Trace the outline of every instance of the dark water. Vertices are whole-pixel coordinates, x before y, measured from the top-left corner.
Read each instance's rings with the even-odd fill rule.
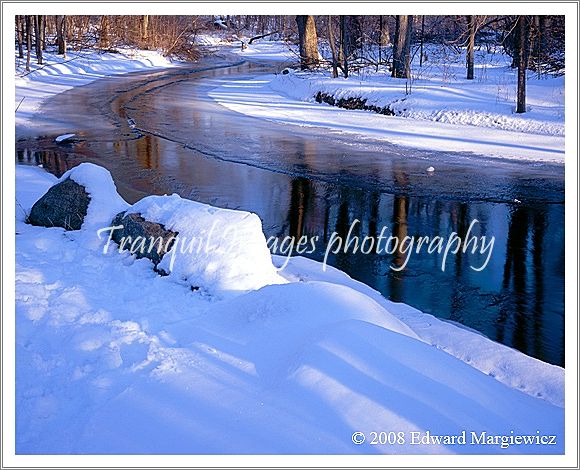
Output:
[[[329,255],[329,263],[378,290],[391,300],[404,302],[426,312],[464,324],[496,340],[550,363],[564,365],[564,171],[562,166],[517,163],[463,154],[417,151],[380,143],[353,141],[352,137],[322,130],[283,126],[258,120],[226,110],[206,95],[220,79],[264,72],[269,66],[244,64],[234,67],[198,71],[180,70],[106,80],[59,95],[45,109],[43,118],[47,125],[44,136],[21,138],[17,143],[17,162],[25,164],[42,164],[57,175],[82,161],[92,161],[110,169],[122,195],[131,202],[149,194],[177,193],[182,196],[218,206],[253,211],[261,217],[266,236],[318,237],[315,252],[306,256],[321,260],[333,232],[346,239],[353,221],[359,220],[350,237],[378,236],[385,226],[386,236],[447,237],[453,231],[464,237],[473,218],[479,221],[473,232],[477,236],[496,237],[489,265],[479,273],[469,267],[481,265],[485,257],[468,253],[448,256],[442,272],[442,254],[412,253],[405,269],[397,272],[390,268],[400,266],[405,258],[401,252],[372,254],[341,252]],[[80,141],[64,146],[52,142],[59,132],[78,132]],[[127,116],[135,120],[140,131],[128,128]],[[437,169],[432,175],[424,170],[431,164]]]

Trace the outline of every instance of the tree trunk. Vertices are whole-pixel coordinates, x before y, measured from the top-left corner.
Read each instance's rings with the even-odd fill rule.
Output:
[[[345,30],[346,34],[343,47],[346,56],[350,57],[361,47],[362,35],[360,20],[357,15],[347,15],[345,18],[346,26],[347,26]]]
[[[101,50],[105,50],[109,49],[109,20],[107,15],[101,15],[101,21],[100,36],[99,40]]]
[[[328,39],[332,55],[332,74],[333,78],[338,78],[338,55],[337,55],[335,39],[332,28],[332,16],[329,15],[327,19],[327,29]]]
[[[69,16],[64,15],[66,16],[63,16],[63,21],[62,23],[64,43],[63,42],[64,48],[63,54],[64,58],[66,58],[67,44],[68,41],[72,41],[72,35],[71,30],[72,32],[72,27],[69,27]]]
[[[474,80],[474,58],[475,36],[475,18],[472,14],[467,17],[468,34],[467,57],[467,80]]]
[[[22,24],[22,20],[20,15],[16,15],[16,24],[17,38],[18,50],[19,58],[23,58],[24,57],[23,50],[23,37]]]
[[[425,15],[422,15],[421,27],[420,42],[420,62],[419,64],[421,68],[423,64],[423,58],[424,38],[425,19]]]
[[[58,55],[65,55],[66,51],[65,28],[65,15],[56,15],[56,29],[57,37]]]
[[[382,14],[380,17],[380,37],[379,42],[381,47],[385,47],[389,44],[390,40],[390,34],[388,24],[386,20]]]
[[[516,30],[518,41],[518,65],[517,94],[517,102],[516,113],[526,113],[526,71],[528,36],[527,38],[526,16],[520,15],[517,21]]]
[[[34,28],[35,42],[35,51],[37,59],[37,63],[42,66],[43,62],[42,45],[41,38],[41,24],[40,15],[34,15],[33,18],[34,23],[33,24]]]
[[[40,15],[34,15],[34,23],[35,45],[35,50],[38,64],[41,65],[43,64],[42,47],[40,33],[41,28],[40,19]]]
[[[378,63],[379,65],[382,61],[382,57],[383,39],[383,15],[379,15],[379,34],[378,55]]]
[[[393,53],[393,70],[392,75],[396,78],[410,78],[410,61],[411,57],[410,50],[412,34],[412,29],[413,15],[399,15],[398,18],[396,32],[396,40],[395,49]]]
[[[398,14],[395,18],[395,28],[393,44],[392,51],[392,77],[396,77],[397,74],[396,69],[396,64],[398,64],[399,60],[400,53],[399,48],[400,24],[400,17]]]
[[[32,26],[31,15],[26,15],[25,18],[26,30],[27,46],[26,69],[28,71],[30,71],[31,52],[32,46],[32,38],[31,40],[32,32]]]
[[[314,18],[312,15],[297,15],[296,20],[298,28],[300,49],[300,53],[301,69],[310,69],[318,65],[319,61],[317,33]]]
[[[544,55],[546,35],[546,15],[536,15],[534,19],[536,28],[535,49],[535,65],[538,77],[541,78],[544,61]]]
[[[42,51],[46,51],[46,25],[47,19],[46,15],[41,15],[40,18],[40,29],[41,45]]]
[[[343,59],[343,63],[342,67],[344,78],[348,78],[349,73],[348,62],[348,55],[346,54],[345,47],[346,40],[348,36],[348,28],[345,16],[341,14],[340,19],[340,37],[341,35],[340,44],[340,55]]]
[[[71,26],[71,22],[73,17],[70,15],[65,15],[64,20],[64,25],[63,27],[66,40],[70,43],[74,40],[74,30]]]
[[[142,15],[141,20],[141,41],[143,46],[146,47],[148,46],[149,34],[148,36],[149,19],[149,15]]]

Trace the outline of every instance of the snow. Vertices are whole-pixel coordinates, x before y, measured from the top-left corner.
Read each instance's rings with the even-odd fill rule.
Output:
[[[93,238],[93,231],[107,226],[116,214],[127,209],[128,205],[117,193],[116,186],[110,173],[104,168],[91,163],[81,163],[81,164],[69,170],[62,175],[59,181],[63,181],[69,178],[85,187],[86,190],[90,197],[90,201],[86,216],[82,226],[84,230],[91,231],[91,238]]]
[[[277,273],[273,265],[259,217],[251,213],[217,208],[204,204],[184,199],[174,193],[170,196],[150,196],[141,200],[129,209],[128,213],[138,213],[147,220],[162,224],[168,229],[178,233],[177,239],[172,249],[158,266],[175,278],[212,295],[228,296],[260,288],[268,284],[285,282]]]
[[[257,40],[251,43],[253,44],[248,44],[250,38],[242,38],[242,41],[248,46],[244,49],[241,49],[241,46],[236,48],[232,48],[231,52],[237,54],[241,57],[247,59],[294,63],[299,56],[296,46],[290,45],[283,41],[271,41],[264,39]]]
[[[76,135],[76,134],[72,133],[74,134],[66,134],[60,135],[55,138],[55,142],[60,143],[60,142],[64,142],[70,139]]]
[[[491,54],[478,51],[475,81],[463,79],[465,59],[464,54],[439,59],[434,49],[424,67],[413,64],[413,81],[391,78],[386,70],[354,73],[348,78],[331,78],[328,71],[270,74],[257,77],[226,78],[219,81],[210,96],[227,108],[240,113],[284,124],[329,128],[333,132],[353,134],[359,139],[377,139],[415,148],[446,151],[473,152],[484,156],[564,163],[564,77],[544,77],[540,80],[530,71],[527,85],[527,100],[528,112],[522,115],[515,114],[516,71],[509,66],[509,57],[499,52]],[[397,115],[386,116],[363,110],[347,110],[316,103],[315,98],[319,91],[337,99],[358,98],[367,99],[366,104],[382,108],[388,106]],[[248,57],[277,60],[281,52],[278,43],[271,46],[259,43]],[[292,55],[287,50],[286,57],[290,60]]]
[[[324,272],[318,262],[293,257],[278,283],[270,270],[265,285],[247,283],[248,290],[226,298],[208,292],[194,291],[171,276],[157,276],[150,261],[113,250],[103,253],[103,239],[97,247],[93,222],[104,221],[105,211],[92,211],[80,237],[59,228],[32,227],[23,222],[31,206],[57,179],[36,167],[16,167],[16,453],[114,453],[198,454],[253,453],[563,453],[563,369],[542,363],[467,330],[382,298],[380,294],[333,268]],[[244,212],[226,211],[170,196],[148,197],[129,208],[191,235],[199,234],[216,219],[239,228],[239,234],[254,257],[243,262],[240,254],[218,256],[221,267],[209,281],[228,286],[233,273],[265,270],[265,243],[257,217]],[[555,446],[515,445],[412,445],[410,433],[457,434],[463,431],[493,435],[556,435]],[[82,165],[70,171],[69,176],[88,185],[93,201],[110,198],[113,206],[119,204],[104,170]],[[350,438],[353,432],[395,431],[404,433],[405,442],[397,445],[354,445]],[[185,260],[181,273],[194,268]],[[210,258],[199,257],[198,264],[210,263]]]
[[[16,57],[15,98],[15,116],[17,135],[24,130],[33,128],[35,124],[34,115],[45,101],[57,94],[77,86],[85,85],[97,79],[132,72],[176,66],[177,65],[158,51],[148,51],[125,48],[121,48],[118,53],[100,53],[93,50],[74,51],[68,50],[66,58],[50,50],[43,52],[44,65],[40,66],[36,64],[35,53],[31,58],[31,72],[26,72],[25,67],[26,60]]]
[[[197,34],[194,39],[194,43],[201,46],[216,46],[222,44],[222,38],[217,37],[213,35],[205,34]]]
[[[283,272],[285,277],[291,281],[314,281],[321,280],[347,286],[373,299],[403,322],[411,327],[420,339],[456,357],[482,372],[511,387],[559,406],[564,406],[564,369],[550,365],[491,340],[479,333],[459,324],[442,320],[432,315],[420,311],[406,304],[392,302],[384,298],[381,294],[365,284],[353,279],[345,273],[330,266],[323,272],[318,262],[302,257],[292,257],[288,263],[286,257],[274,256],[275,266],[286,265]]]

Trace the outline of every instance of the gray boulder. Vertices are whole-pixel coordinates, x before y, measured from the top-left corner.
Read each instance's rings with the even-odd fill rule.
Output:
[[[89,204],[91,199],[84,186],[67,177],[67,179],[53,186],[34,204],[28,217],[28,221],[31,225],[47,227],[61,227],[67,230],[80,230],[86,216]]]
[[[123,226],[123,228],[114,230],[112,238],[123,250],[128,250],[138,258],[146,257],[154,263],[156,270],[162,274],[167,274],[161,270],[157,270],[157,266],[161,261],[164,255],[171,250],[178,232],[169,231],[161,224],[145,220],[140,214],[132,213],[127,215],[125,211],[116,215],[112,222],[112,226]]]

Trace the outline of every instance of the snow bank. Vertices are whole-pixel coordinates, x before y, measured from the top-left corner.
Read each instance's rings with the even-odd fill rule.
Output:
[[[212,294],[227,295],[260,288],[268,284],[284,282],[273,265],[259,217],[253,213],[216,208],[208,205],[184,199],[175,194],[171,196],[149,196],[134,204],[127,213],[140,213],[145,219],[162,224],[168,229],[178,233],[178,239],[170,252],[166,254],[158,267],[170,273],[174,277]]]
[[[327,74],[297,73],[276,75],[270,84],[273,90],[299,100],[313,102],[318,92],[331,96],[336,100],[352,98],[360,98],[366,100],[366,104],[381,108],[388,107],[396,116],[429,121],[500,129],[525,133],[564,136],[565,131],[563,94],[564,86],[564,77],[550,78],[541,80],[529,79],[527,85],[529,111],[523,115],[514,114],[514,103],[510,100],[497,100],[497,84],[486,84],[465,80],[459,80],[451,83],[443,80],[416,80],[413,84],[413,92],[409,95],[405,94],[406,81],[383,75],[359,76],[355,75],[346,80],[342,78],[333,79]],[[512,75],[511,71],[504,71]]]
[[[322,281],[347,286],[373,299],[393,316],[412,328],[416,335],[424,341],[454,356],[473,367],[507,385],[532,396],[543,399],[558,406],[564,406],[564,398],[565,372],[563,368],[543,362],[492,340],[472,330],[450,323],[418,310],[406,304],[393,302],[386,299],[377,291],[363,283],[355,280],[345,273],[328,265],[324,272],[320,263],[303,257],[292,257],[281,274],[290,282],[303,281]],[[286,261],[286,257],[274,256],[275,265],[282,266]]]
[[[258,219],[250,214],[217,209],[171,196],[146,198],[130,209],[185,235],[207,234],[214,220],[235,226],[248,237],[250,256],[235,252],[231,260],[241,277],[227,267],[225,254],[213,259],[226,280],[196,270],[191,260],[184,259],[179,271],[230,289],[237,280],[249,289],[253,284],[262,288],[224,300],[192,290],[172,278],[155,275],[148,260],[121,254],[109,255],[62,230],[27,225],[16,211],[16,451],[21,454],[234,453],[563,453],[564,409],[545,396],[537,398],[454,357],[460,348],[491,348],[493,343],[455,342],[455,327],[440,321],[433,330],[421,325],[432,317],[402,310],[334,269],[326,272],[324,282],[315,280],[314,264],[292,259],[287,283],[261,287],[263,280],[275,281]],[[16,198],[24,212],[57,180],[38,168],[17,167]],[[495,436],[556,435],[554,446],[472,444],[472,433]],[[371,431],[403,432],[404,440],[396,445],[355,445],[350,438],[355,430],[370,435]],[[412,444],[412,433],[426,434],[467,434],[469,445]],[[71,172],[78,182],[91,186],[99,180],[108,185],[106,175],[86,166]],[[542,366],[528,369],[525,384],[544,380]],[[515,368],[503,372],[523,377],[523,369]],[[429,331],[436,333],[439,343],[425,339]],[[477,358],[480,353],[471,349],[462,352]],[[464,329],[465,337],[480,337]],[[448,346],[453,355],[441,350]]]
[[[59,181],[56,177],[41,168],[21,165],[16,165],[16,218],[17,222],[25,222],[25,221],[30,210],[36,201],[45,194],[48,189]]]
[[[347,322],[366,322],[417,339],[417,335],[410,328],[388,312],[375,301],[363,294],[347,286],[317,281],[268,286],[230,301],[219,303],[207,313],[208,317],[201,321],[211,327],[211,331],[219,336],[256,349],[252,353],[274,363],[282,360],[276,354],[288,353],[294,361],[302,345],[327,334],[337,325]]]
[[[346,287],[319,282],[307,282],[267,287],[210,307],[204,315],[181,323],[176,341],[182,345],[181,351],[167,351],[173,360],[155,371],[155,380],[140,378],[93,414],[80,438],[79,447],[92,453],[149,452],[172,453],[277,453],[284,454],[307,453],[562,453],[563,410],[509,388],[453,357],[414,338],[409,329],[367,297]],[[472,433],[505,436],[524,434],[535,435],[537,430],[557,436],[556,445],[539,449],[533,446],[474,445]],[[423,436],[428,432],[437,435],[461,434],[465,430],[469,445],[413,444],[413,433]],[[370,445],[372,431],[393,429],[402,438],[393,445]],[[369,439],[365,445],[353,445],[351,438],[354,431],[363,432]]]
[[[205,34],[201,33],[196,35],[194,39],[194,44],[201,46],[213,46],[226,45],[230,43],[223,37],[218,36],[210,34]]]

